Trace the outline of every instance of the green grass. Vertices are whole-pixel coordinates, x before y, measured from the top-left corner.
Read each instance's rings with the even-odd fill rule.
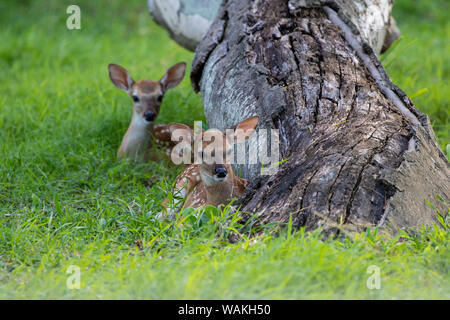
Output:
[[[432,298],[449,299],[449,236],[448,221],[412,235],[401,233],[396,239],[382,236],[373,231],[358,235],[352,240],[322,240],[319,233],[289,232],[289,228],[278,237],[247,238],[247,229],[238,230],[244,239],[233,245],[227,241],[229,231],[239,226],[228,218],[228,213],[209,208],[199,217],[181,217],[174,223],[157,220],[154,215],[164,197],[164,189],[180,170],[165,163],[136,164],[129,162],[116,163],[116,152],[131,116],[131,101],[109,82],[107,64],[113,62],[126,66],[135,79],[146,78],[159,79],[168,67],[179,61],[191,62],[194,55],[172,42],[164,31],[152,22],[146,10],[146,1],[77,1],[82,11],[82,30],[68,31],[65,26],[66,8],[73,1],[8,1],[0,2],[0,166],[0,299],[122,298],[151,299],[266,298],[306,299],[315,298]],[[391,77],[414,101],[420,110],[429,114],[440,144],[444,148],[450,141],[449,108],[449,87],[450,21],[446,1],[398,1],[394,11],[404,36],[382,59]],[[158,121],[162,123],[173,121],[191,123],[193,119],[203,119],[201,96],[193,94],[187,76],[180,86],[167,94]],[[381,273],[381,290],[369,290],[366,285],[367,267],[377,265]],[[69,290],[66,284],[70,264],[81,269],[81,289]]]
[[[387,53],[383,56],[381,60],[393,82],[406,92],[420,110],[429,115],[430,119],[439,142],[444,152],[450,141],[450,40],[450,3],[444,0],[418,1],[396,0],[393,12],[402,33],[401,37]],[[447,153],[450,160],[450,146]]]

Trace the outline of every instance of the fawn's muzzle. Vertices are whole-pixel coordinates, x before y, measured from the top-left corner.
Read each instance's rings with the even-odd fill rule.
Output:
[[[226,178],[227,174],[227,171],[225,167],[221,166],[215,168],[215,176],[220,179],[222,179]]]
[[[151,111],[148,111],[144,113],[143,117],[144,117],[146,121],[151,122],[152,122],[156,119],[156,115],[155,113]]]

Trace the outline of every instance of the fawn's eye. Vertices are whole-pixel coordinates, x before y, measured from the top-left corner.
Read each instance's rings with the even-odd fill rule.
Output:
[[[137,95],[133,95],[132,97],[133,101],[137,103],[138,101],[139,103],[139,97]]]
[[[157,102],[160,103],[161,103],[163,99],[163,95],[159,95],[157,98]]]

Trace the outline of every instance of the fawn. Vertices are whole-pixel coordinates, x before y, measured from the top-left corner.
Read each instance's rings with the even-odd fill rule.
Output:
[[[220,130],[214,129],[207,130],[195,135],[191,127],[183,124],[170,124],[169,129],[173,138],[176,136],[193,146],[194,157],[197,156],[201,160],[201,164],[195,163],[190,165],[176,178],[174,194],[181,196],[184,200],[184,207],[190,207],[195,209],[208,205],[217,206],[226,203],[228,199],[240,197],[249,183],[249,181],[241,178],[234,175],[231,165],[227,160],[233,155],[234,147],[235,143],[247,140],[254,131],[259,121],[259,117],[252,117],[243,121],[236,126],[231,137],[222,133]],[[211,137],[214,137],[213,142],[220,141],[212,147]],[[168,198],[163,202],[163,206],[167,208]],[[209,155],[205,153],[209,151]]]
[[[168,69],[160,81],[154,81],[145,79],[135,82],[126,69],[116,64],[108,64],[109,75],[112,82],[116,87],[127,92],[133,101],[133,114],[131,122],[118,151],[118,159],[133,158],[139,160],[147,161],[151,155],[150,152],[152,145],[152,133],[157,143],[161,142],[168,147],[167,153],[169,153],[174,144],[171,142],[169,129],[167,125],[161,125],[153,126],[158,115],[163,98],[166,91],[175,87],[181,82],[185,74],[186,64],[181,62]]]

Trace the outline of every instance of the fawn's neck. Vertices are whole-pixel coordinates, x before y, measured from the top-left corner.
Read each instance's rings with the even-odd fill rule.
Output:
[[[140,115],[133,111],[133,116],[131,122],[127,131],[122,141],[118,154],[119,158],[126,158],[124,157],[143,159],[146,157],[150,142],[152,133],[153,123],[147,121]]]

